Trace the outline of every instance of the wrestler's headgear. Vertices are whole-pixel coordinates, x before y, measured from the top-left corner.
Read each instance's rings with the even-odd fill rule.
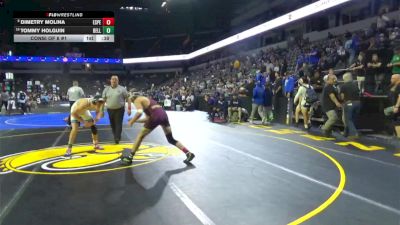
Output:
[[[95,95],[92,99],[92,103],[95,104],[99,102],[104,102],[105,101],[104,98],[103,99],[101,95]]]

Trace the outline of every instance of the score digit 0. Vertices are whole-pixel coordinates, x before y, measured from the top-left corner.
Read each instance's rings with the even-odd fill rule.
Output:
[[[103,18],[103,22],[102,20],[103,23],[103,26],[114,26],[114,18]]]

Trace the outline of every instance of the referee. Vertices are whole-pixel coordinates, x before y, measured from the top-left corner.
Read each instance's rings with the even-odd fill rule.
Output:
[[[119,144],[121,137],[123,120],[125,109],[125,105],[126,99],[128,102],[128,115],[132,114],[131,113],[131,101],[128,94],[127,89],[119,85],[119,81],[118,76],[114,75],[111,78],[111,86],[107,86],[104,90],[102,96],[106,101],[107,110],[114,138],[115,144]]]

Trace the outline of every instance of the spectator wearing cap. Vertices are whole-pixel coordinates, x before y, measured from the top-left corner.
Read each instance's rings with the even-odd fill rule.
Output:
[[[340,98],[343,103],[343,113],[342,118],[344,126],[344,130],[343,134],[346,138],[347,136],[356,138],[360,136],[355,126],[354,122],[356,118],[360,111],[360,98],[358,86],[354,83],[352,78],[352,74],[348,72],[343,75],[344,84],[340,85]]]
[[[336,109],[342,107],[338,99],[338,94],[336,89],[334,86],[338,78],[334,75],[327,75],[326,79],[326,83],[322,93],[322,101],[321,103],[323,111],[325,112],[328,118],[328,119],[325,123],[321,128],[325,136],[331,136],[333,125],[337,122],[338,118],[337,114]]]
[[[105,99],[110,122],[115,143],[118,145],[121,139],[123,119],[125,111],[125,102],[128,101],[128,114],[130,117],[131,111],[131,101],[128,94],[127,89],[119,85],[119,81],[118,76],[114,75],[111,78],[111,85],[106,87],[103,92],[102,97]]]

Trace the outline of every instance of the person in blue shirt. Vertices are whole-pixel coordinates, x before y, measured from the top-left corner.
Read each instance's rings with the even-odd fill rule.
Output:
[[[290,97],[292,97],[295,85],[296,82],[295,77],[294,75],[290,75],[285,79],[284,84],[284,88],[285,96],[289,98]]]
[[[255,83],[259,82],[260,84],[260,85],[264,86],[266,83],[266,78],[261,71],[257,71],[256,77],[255,79]]]
[[[258,111],[260,118],[261,116],[262,121],[264,121],[264,115],[265,109],[264,111],[265,97],[265,86],[261,85],[261,82],[257,82],[256,85],[253,90],[252,107],[252,109],[250,117],[250,123],[253,124],[254,122],[254,117],[256,110]]]
[[[306,62],[305,58],[302,52],[298,57],[296,61],[296,71],[300,69],[304,62]]]

